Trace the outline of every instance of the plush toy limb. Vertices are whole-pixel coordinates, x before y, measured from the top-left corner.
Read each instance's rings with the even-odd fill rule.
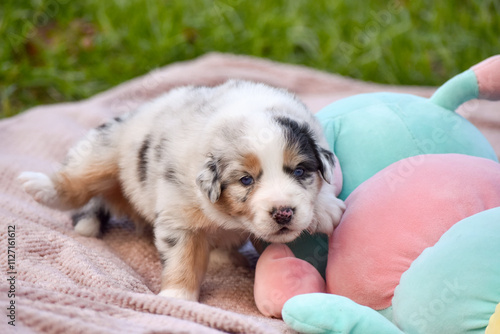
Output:
[[[477,78],[479,89],[479,98],[491,100],[500,100],[500,55],[496,55],[487,59],[476,65],[471,68],[474,72]]]
[[[281,311],[285,302],[294,296],[301,294],[316,292],[325,292],[325,282],[317,270],[310,264],[303,260],[295,258],[294,254],[286,245],[280,244],[270,244],[262,254],[259,259],[257,264],[255,276],[254,295],[256,304],[260,312],[264,315],[279,318],[281,317]]]
[[[468,101],[479,97],[479,89],[476,75],[473,70],[468,70],[452,78],[445,83],[434,93],[430,99],[433,103],[452,111],[456,110],[460,105]]]
[[[283,318],[286,323],[295,330],[302,333],[324,333],[379,334],[400,334],[404,333],[383,316],[376,311],[368,307],[356,303],[348,298],[336,295],[318,293],[295,296],[285,303],[282,313]]]
[[[458,222],[442,235],[440,239],[435,245],[424,250],[401,277],[400,283],[396,289],[392,300],[393,310],[393,320],[404,332],[417,334],[446,333],[464,334],[483,333],[500,300],[500,267],[498,263],[498,254],[500,254],[500,207],[496,207],[468,217]]]
[[[474,66],[470,69],[450,79],[435,92],[431,98],[432,102],[445,108],[454,111],[462,104],[467,101],[475,98],[493,100],[500,100],[500,54],[487,59]]]

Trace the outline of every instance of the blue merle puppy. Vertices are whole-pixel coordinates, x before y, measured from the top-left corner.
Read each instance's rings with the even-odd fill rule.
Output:
[[[152,225],[156,246],[163,261],[160,295],[198,301],[201,283],[208,265],[210,252],[215,249],[231,250],[238,247],[250,236],[270,242],[290,242],[303,233],[331,233],[339,221],[345,207],[343,202],[336,198],[333,183],[334,155],[328,148],[321,126],[309,110],[291,93],[262,84],[243,81],[229,81],[217,87],[183,87],[175,89],[141,106],[135,111],[106,123],[93,130],[70,151],[61,169],[53,175],[26,171],[18,177],[24,188],[39,203],[61,210],[80,210],[74,215],[76,232],[88,236],[98,236],[103,219],[109,214],[129,217],[137,226]]]

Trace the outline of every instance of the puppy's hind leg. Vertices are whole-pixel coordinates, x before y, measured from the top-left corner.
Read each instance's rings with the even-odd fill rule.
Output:
[[[66,209],[58,194],[54,183],[50,177],[43,173],[33,172],[24,172],[19,175],[17,179],[21,183],[24,190],[26,192],[32,196],[34,200],[49,207],[59,209]]]
[[[66,210],[78,208],[84,205],[93,197],[101,195],[117,186],[118,182],[118,172],[117,151],[113,144],[113,134],[108,126],[106,133],[104,128],[95,129],[90,132],[86,139],[82,140],[69,152],[65,163],[59,171],[50,176],[42,173],[26,172],[21,173],[18,178],[24,189],[28,193],[38,202],[49,207],[62,210]]]

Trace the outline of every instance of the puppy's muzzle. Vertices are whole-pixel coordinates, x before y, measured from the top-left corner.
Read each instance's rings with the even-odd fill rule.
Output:
[[[293,217],[294,213],[294,209],[290,207],[278,207],[280,208],[274,208],[271,212],[272,219],[275,220],[277,224],[282,225],[286,225],[290,223]]]

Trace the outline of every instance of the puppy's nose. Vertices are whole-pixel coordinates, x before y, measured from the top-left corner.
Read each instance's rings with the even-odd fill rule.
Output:
[[[280,225],[284,225],[288,224],[292,220],[294,212],[294,209],[290,207],[278,207],[280,208],[275,208],[271,211],[271,215],[274,220]]]

